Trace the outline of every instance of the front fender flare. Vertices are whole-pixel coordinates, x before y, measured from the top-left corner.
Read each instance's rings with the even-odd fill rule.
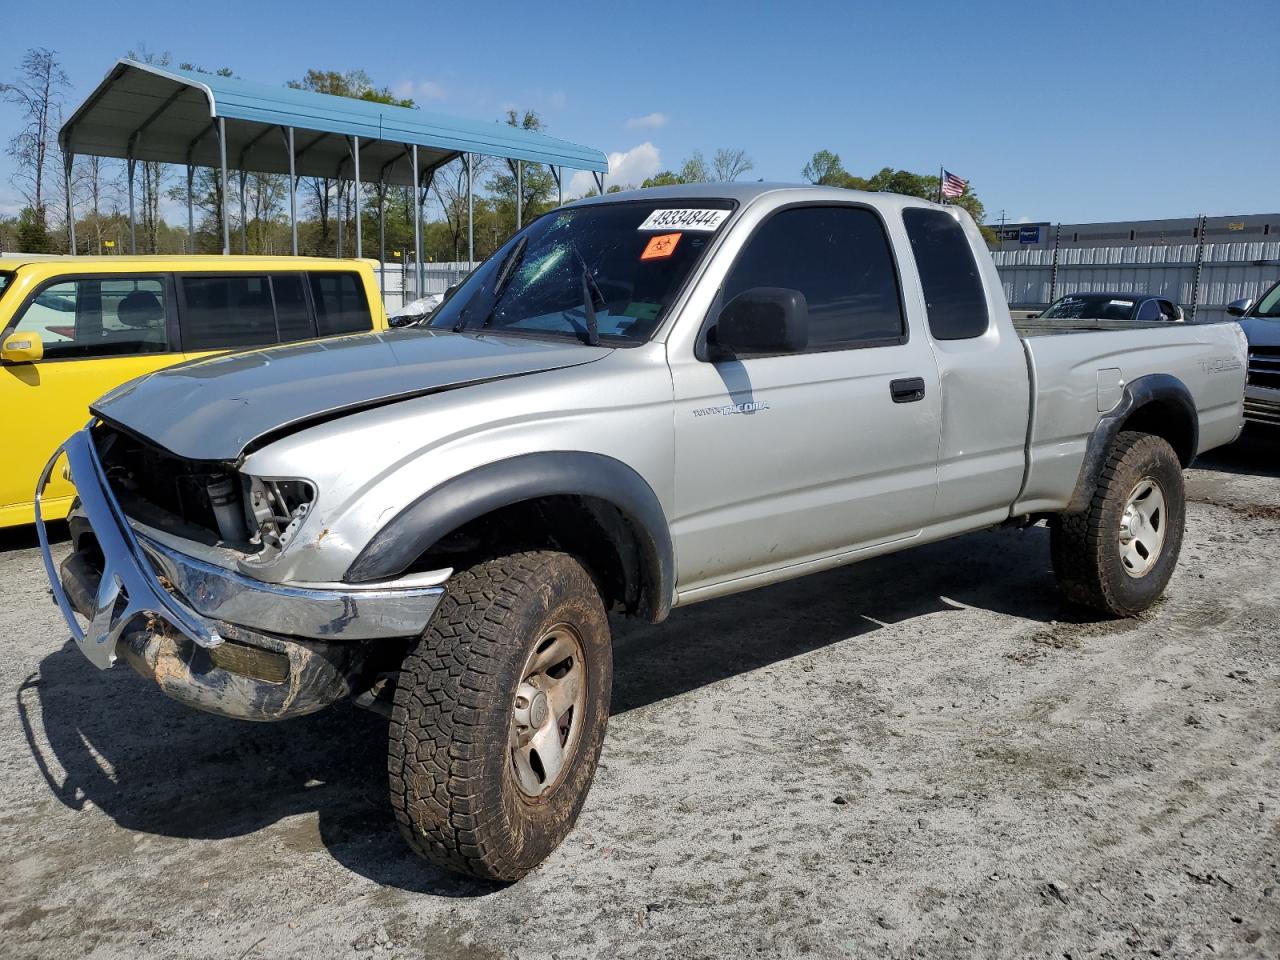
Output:
[[[620,509],[633,531],[640,550],[648,598],[646,613],[655,622],[667,617],[674,595],[675,562],[673,545],[664,511],[653,489],[633,468],[613,458],[599,454],[574,451],[551,451],[521,455],[484,465],[450,479],[423,494],[380,529],[358,555],[342,579],[350,584],[395,578],[444,535],[492,511],[524,501],[547,496],[585,496],[605,501]]]

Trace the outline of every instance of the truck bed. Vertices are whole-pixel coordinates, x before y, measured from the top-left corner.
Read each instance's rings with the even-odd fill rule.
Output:
[[[1242,333],[1235,322],[1191,323],[1038,319],[1014,322],[1026,356],[1031,387],[1031,407],[1027,438],[1027,475],[1013,513],[1051,512],[1064,509],[1077,478],[1089,436],[1101,415],[1113,409],[1122,397],[1125,385],[1141,377],[1159,375],[1172,377],[1184,384],[1195,400],[1200,421],[1196,452],[1232,441],[1238,433],[1242,419],[1244,376]]]
[[[1014,327],[1022,338],[1051,335],[1094,332],[1151,329],[1176,329],[1187,325],[1182,323],[1173,323],[1169,321],[1146,321],[1091,319],[1054,319],[1028,318],[1030,319],[1013,319]]]

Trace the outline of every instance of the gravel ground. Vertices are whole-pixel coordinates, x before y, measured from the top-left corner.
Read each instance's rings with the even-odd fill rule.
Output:
[[[101,675],[75,650],[48,599],[30,531],[7,531],[0,540],[0,688],[0,955],[7,957],[632,957],[1275,956],[1280,953],[1280,668],[1274,650],[1280,625],[1280,437],[1254,436],[1191,469],[1187,542],[1167,598],[1140,621],[1099,621],[1061,603],[1052,586],[1045,528],[980,534],[677,612],[661,627],[618,625],[615,706],[601,768],[577,828],[546,864],[520,883],[501,889],[454,878],[411,858],[395,833],[384,784],[384,720],[348,707],[280,725],[251,725],[193,713],[169,701],[123,666]]]

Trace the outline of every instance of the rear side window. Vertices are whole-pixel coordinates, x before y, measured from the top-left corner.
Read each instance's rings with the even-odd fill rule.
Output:
[[[322,336],[368,331],[372,329],[372,318],[363,285],[357,273],[319,272],[310,274],[311,290],[316,312],[317,334]]]
[[[164,352],[169,349],[167,330],[166,285],[163,277],[138,277],[89,278],[57,282],[42,288],[30,302],[14,325],[14,332],[37,332],[43,341],[44,357],[49,360],[131,355]]]
[[[271,282],[275,306],[277,328],[280,342],[292,342],[315,337],[311,316],[304,289],[303,276],[299,274],[272,275]]]
[[[782,287],[801,291],[807,300],[809,323],[809,350],[834,349],[900,341],[905,333],[896,273],[888,241],[878,217],[869,210],[853,207],[796,207],[778,212],[763,223],[748,241],[725,282],[723,303],[753,287]]]
[[[178,278],[182,291],[181,327],[183,348],[188,351],[249,347],[277,343],[277,332],[269,282],[267,276],[251,275],[226,276],[185,276]]]
[[[930,331],[936,340],[955,340],[979,337],[988,329],[989,319],[984,291],[973,252],[960,224],[946,212],[922,208],[905,208],[903,218],[924,292]]]

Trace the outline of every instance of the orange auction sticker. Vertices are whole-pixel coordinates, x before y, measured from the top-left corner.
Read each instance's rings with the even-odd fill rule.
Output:
[[[660,259],[669,257],[673,254],[682,235],[681,232],[651,236],[640,258],[642,261],[647,260]]]

